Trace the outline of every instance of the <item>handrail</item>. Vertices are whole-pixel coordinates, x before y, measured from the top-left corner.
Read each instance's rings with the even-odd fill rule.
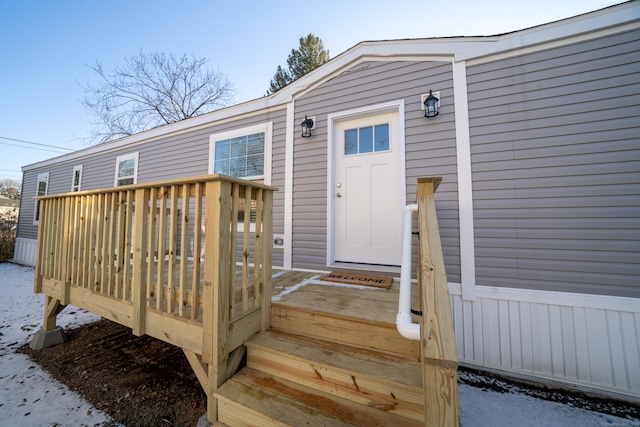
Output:
[[[403,235],[402,258],[400,284],[398,310],[396,321],[396,326],[399,333],[405,338],[416,341],[420,341],[420,324],[412,323],[411,312],[411,272],[412,250],[412,213],[418,211],[418,204],[411,204],[404,207],[403,226]]]

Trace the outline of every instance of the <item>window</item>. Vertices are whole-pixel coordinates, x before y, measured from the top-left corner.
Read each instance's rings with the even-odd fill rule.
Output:
[[[240,178],[269,180],[270,170],[270,156],[272,123],[267,123],[245,128],[235,131],[227,132],[210,136],[210,154],[209,173],[218,173]]]
[[[125,185],[136,184],[137,182],[138,163],[139,153],[137,152],[125,155],[118,156],[116,160],[115,181],[114,186],[121,186]]]
[[[48,191],[48,187],[49,173],[42,173],[38,175],[37,182],[36,196],[38,197],[47,195]],[[39,223],[40,207],[40,200],[36,200],[35,203],[33,224],[36,225]]]
[[[80,165],[74,167],[73,172],[71,191],[74,192],[80,191],[82,178],[83,167],[84,166]]]
[[[369,126],[345,130],[344,141],[344,155],[361,154],[375,152],[387,151],[390,149],[389,142],[389,124],[379,124],[381,125]]]

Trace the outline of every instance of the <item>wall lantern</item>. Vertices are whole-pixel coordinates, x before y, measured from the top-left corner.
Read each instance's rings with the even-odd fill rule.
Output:
[[[305,120],[301,123],[302,131],[302,135],[300,136],[307,138],[311,136],[311,131],[314,127],[314,123],[313,119],[309,118],[305,115]]]
[[[429,94],[424,101],[425,111],[425,117],[429,118],[437,116],[439,113],[438,109],[439,99],[433,95],[431,89]]]

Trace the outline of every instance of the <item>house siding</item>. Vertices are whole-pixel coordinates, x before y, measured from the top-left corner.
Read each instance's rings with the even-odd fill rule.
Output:
[[[152,182],[172,178],[178,178],[208,174],[209,154],[209,136],[213,134],[241,128],[264,122],[273,122],[272,147],[272,186],[284,188],[284,151],[285,129],[285,109],[276,111],[255,115],[219,125],[209,126],[149,141],[145,141],[125,147],[36,169],[31,169],[24,173],[23,196],[21,206],[27,214],[20,216],[18,231],[18,237],[26,239],[36,239],[38,226],[32,224],[37,177],[38,173],[49,172],[49,180],[48,195],[70,192],[74,166],[83,164],[82,190],[90,190],[113,187],[114,183],[116,157],[138,151],[138,183]],[[274,233],[282,233],[284,220],[282,211],[283,195],[276,192],[274,206]],[[273,253],[274,265],[283,265],[283,250],[274,249]]]
[[[435,197],[455,325],[459,361],[541,380],[550,379],[637,400],[640,396],[640,299],[640,123],[637,118],[640,90],[640,42],[640,2],[629,2],[586,15],[501,36],[486,37],[363,42],[273,95],[227,109],[215,114],[129,138],[127,148],[110,148],[70,160],[81,152],[26,167],[15,260],[33,263],[37,228],[32,223],[37,174],[49,172],[49,194],[70,191],[73,166],[84,164],[83,190],[113,186],[116,156],[139,151],[139,182],[207,174],[209,135],[258,123],[273,122],[271,184],[281,189],[274,196],[274,234],[283,234],[286,248],[273,250],[274,265],[296,269],[327,270],[327,185],[330,171],[328,121],[348,112],[386,106],[403,111],[405,197],[408,204],[415,202],[416,178],[431,176],[444,177]],[[420,108],[420,94],[440,91],[441,115],[428,120]],[[315,117],[316,127],[309,139],[300,137],[300,124],[305,115]],[[417,264],[417,238],[414,240],[414,269]]]
[[[480,285],[619,296],[640,297],[640,264],[637,257],[640,249],[640,135],[637,115],[640,89],[640,31],[636,30],[501,60],[470,66],[467,71],[471,143],[476,253],[476,283]]]
[[[460,268],[455,135],[452,68],[451,62],[389,61],[370,61],[355,65],[296,99],[296,120],[301,121],[305,115],[316,117],[316,127],[311,138],[302,138],[296,133],[294,148],[293,239],[293,268],[327,269],[327,199],[328,145],[329,141],[327,115],[388,102],[402,100],[405,108],[404,124],[405,128],[405,151],[406,197],[407,203],[414,203],[417,177],[442,176],[443,182],[436,195],[436,202],[448,276],[450,280],[460,281]],[[437,120],[426,119],[420,105],[420,94],[427,93],[429,89],[440,91],[442,101],[441,114]]]

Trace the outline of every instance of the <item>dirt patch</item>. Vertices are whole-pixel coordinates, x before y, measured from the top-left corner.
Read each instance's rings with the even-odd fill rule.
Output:
[[[137,337],[132,334],[130,329],[106,320],[100,321],[67,331],[69,341],[65,344],[35,351],[24,345],[19,351],[28,355],[55,378],[83,396],[97,408],[110,415],[115,421],[128,427],[143,426],[195,426],[198,420],[206,411],[206,396],[181,349],[147,336]]]
[[[193,427],[206,411],[206,396],[181,349],[148,336],[138,337],[133,336],[130,329],[105,319],[97,322],[68,330],[69,341],[64,344],[41,350],[35,351],[24,345],[17,351],[28,355],[55,378],[83,396],[97,408],[111,416],[115,421],[128,427],[145,426],[168,426]],[[582,394],[544,388],[512,381],[483,372],[461,367],[458,372],[459,383],[503,393],[517,393],[617,416],[629,420],[640,420],[640,408],[633,404],[590,397]]]

